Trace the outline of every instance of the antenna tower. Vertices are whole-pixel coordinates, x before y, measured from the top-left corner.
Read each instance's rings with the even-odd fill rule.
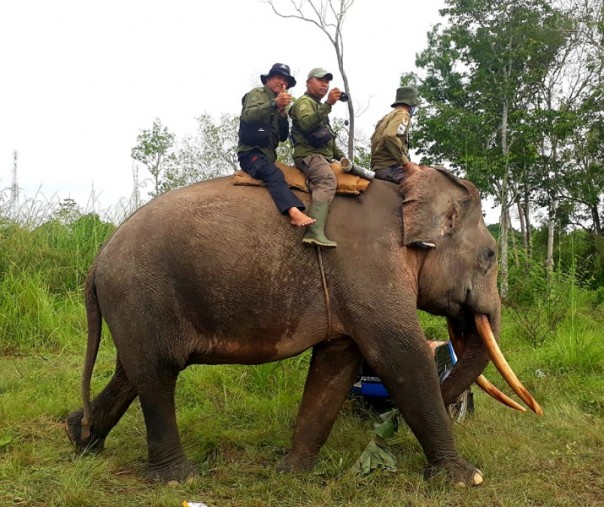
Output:
[[[10,199],[11,201],[11,205],[17,204],[19,197],[19,189],[17,179],[18,155],[18,151],[14,149],[13,154],[13,165],[12,176],[11,195]]]

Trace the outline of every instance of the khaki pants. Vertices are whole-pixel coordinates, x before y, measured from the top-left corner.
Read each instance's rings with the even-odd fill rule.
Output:
[[[309,182],[309,186],[313,202],[331,202],[335,195],[337,187],[337,182],[336,177],[331,168],[329,163],[325,157],[321,155],[310,155],[310,156],[295,159],[295,164],[304,174]]]

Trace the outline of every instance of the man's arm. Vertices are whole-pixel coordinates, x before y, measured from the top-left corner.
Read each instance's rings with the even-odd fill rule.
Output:
[[[270,117],[276,112],[276,108],[272,106],[268,97],[263,88],[254,88],[245,97],[241,116],[241,120],[252,123],[253,122],[258,122],[269,121]]]
[[[310,133],[319,127],[326,121],[331,110],[331,106],[325,103],[321,104],[317,104],[309,97],[303,96],[295,102],[293,108],[293,115],[296,119],[300,128],[303,132]]]
[[[408,146],[401,140],[401,136],[405,134],[409,127],[410,117],[406,111],[400,110],[392,117],[385,129],[384,134],[384,146],[396,161],[399,165],[403,166],[410,162],[408,155]]]

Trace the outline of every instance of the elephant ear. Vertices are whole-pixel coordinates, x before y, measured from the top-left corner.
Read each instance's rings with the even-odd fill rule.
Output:
[[[413,243],[422,242],[434,243],[438,246],[439,240],[452,234],[459,227],[461,218],[473,199],[479,199],[477,190],[469,183],[459,179],[445,169],[422,166],[418,169],[410,168],[405,170],[405,177],[401,185],[401,192],[403,196],[403,244],[407,246]]]

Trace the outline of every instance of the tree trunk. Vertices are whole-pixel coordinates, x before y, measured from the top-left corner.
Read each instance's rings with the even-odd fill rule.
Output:
[[[520,266],[519,256],[518,252],[518,248],[514,231],[513,227],[511,225],[511,220],[509,212],[509,208],[507,213],[506,221],[509,226],[508,234],[511,239],[512,247],[512,254],[514,258],[515,266],[518,267]]]
[[[598,206],[596,205],[597,206],[592,206],[590,210],[592,215],[592,218],[594,226],[594,231],[597,236],[602,236],[603,234],[600,218],[598,210]]]
[[[353,102],[352,98],[347,102],[349,121],[347,151],[347,155],[350,160],[353,160],[354,152],[355,119]],[[341,40],[337,33],[335,40],[339,42],[334,45],[338,62],[339,70],[342,76],[344,89],[348,94],[349,88],[348,78],[344,68],[343,55],[343,47],[341,44]]]
[[[500,296],[505,300],[508,296],[508,229],[509,225],[508,220],[509,213],[508,210],[509,174],[508,155],[507,134],[508,112],[508,103],[504,101],[502,110],[501,131],[501,143],[503,159],[505,164],[501,188],[501,194],[500,198],[501,204],[500,229],[499,247],[500,251]]]
[[[555,220],[556,200],[553,198],[551,198],[548,211],[548,216],[547,231],[548,229],[547,240],[546,269],[549,276],[553,272],[554,264],[554,244],[555,224]]]
[[[499,239],[500,261],[500,295],[503,300],[507,299],[509,290],[508,283],[508,240],[507,205],[502,202],[502,209],[500,217],[500,234]]]
[[[522,202],[518,200],[517,204],[518,214],[519,216],[520,228],[522,239],[522,244],[525,252],[528,250],[526,225],[524,207]]]
[[[525,225],[526,229],[526,252],[529,259],[532,257],[532,229],[530,215],[530,200],[528,190],[524,197],[524,204],[523,208]]]

